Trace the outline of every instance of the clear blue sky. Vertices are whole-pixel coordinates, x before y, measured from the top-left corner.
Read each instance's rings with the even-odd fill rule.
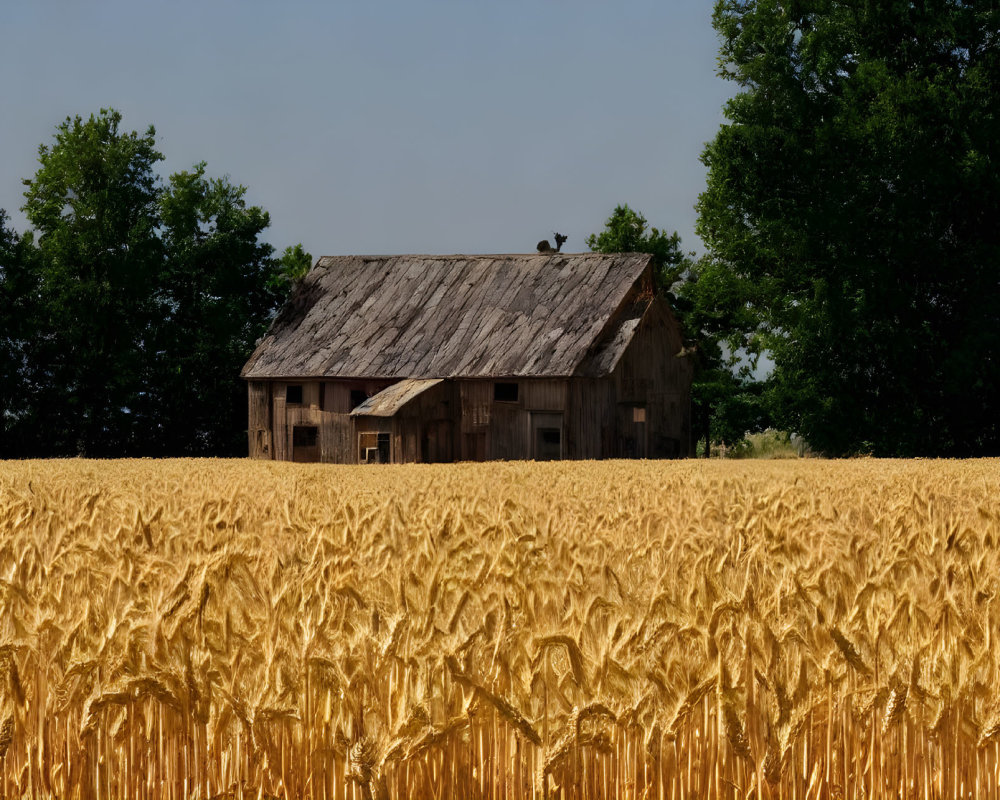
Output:
[[[206,160],[209,172],[248,186],[248,199],[271,212],[270,241],[279,248],[299,241],[313,254],[529,252],[555,229],[569,236],[566,251],[585,251],[585,235],[599,230],[616,203],[629,203],[657,226],[680,232],[685,250],[703,250],[694,233],[696,199],[706,179],[699,155],[723,120],[722,105],[734,88],[715,76],[718,39],[710,24],[710,0],[620,0],[616,2],[441,0],[342,2],[190,0],[4,0],[0,33],[0,153],[0,204],[23,231],[21,180],[35,173],[38,144],[50,142],[56,125],[68,116],[117,107],[129,130],[155,125],[164,175]]]

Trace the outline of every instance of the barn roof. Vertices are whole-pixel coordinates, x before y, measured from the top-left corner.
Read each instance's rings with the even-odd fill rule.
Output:
[[[651,257],[645,254],[553,254],[537,255],[431,256],[427,255],[322,257],[298,286],[241,372],[246,379],[327,377],[422,378],[517,376],[571,376],[584,366],[591,375],[597,362],[603,373],[619,356],[631,330],[618,317],[628,316],[649,277]]]

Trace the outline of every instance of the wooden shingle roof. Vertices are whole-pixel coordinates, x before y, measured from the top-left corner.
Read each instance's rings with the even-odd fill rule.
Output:
[[[328,377],[383,378],[425,378],[521,376],[572,376],[593,350],[610,345],[603,339],[622,335],[617,317],[628,310],[649,280],[651,257],[644,254],[553,254],[542,255],[434,256],[417,255],[323,257],[302,280],[241,372],[246,379]]]

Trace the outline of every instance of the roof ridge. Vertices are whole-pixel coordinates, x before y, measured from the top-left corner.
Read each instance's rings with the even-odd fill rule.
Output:
[[[515,258],[532,257],[549,259],[563,257],[615,257],[636,256],[649,257],[648,253],[637,252],[604,253],[593,251],[585,252],[561,252],[539,253],[535,252],[517,253],[459,253],[437,254],[422,253],[326,255],[317,258],[342,260],[351,259],[385,259],[396,258],[421,259],[425,258],[434,259],[502,258]]]

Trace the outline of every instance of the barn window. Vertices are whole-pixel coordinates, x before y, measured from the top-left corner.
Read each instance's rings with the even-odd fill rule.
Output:
[[[359,464],[391,463],[392,450],[391,445],[391,434],[387,432],[379,432],[363,431],[358,434],[359,450]]]
[[[494,401],[499,402],[518,402],[518,393],[519,384],[511,382],[496,382],[494,385]]]
[[[288,385],[286,388],[286,403],[290,405],[298,405],[302,403],[303,399],[303,389],[302,385]]]
[[[295,426],[293,429],[293,447],[315,447],[317,443],[318,428],[315,426]]]
[[[645,407],[641,406],[637,406],[633,408],[633,423],[646,423],[646,411]]]
[[[350,399],[351,409],[355,408],[365,402],[368,398],[368,394],[364,390],[354,389],[350,391]]]

